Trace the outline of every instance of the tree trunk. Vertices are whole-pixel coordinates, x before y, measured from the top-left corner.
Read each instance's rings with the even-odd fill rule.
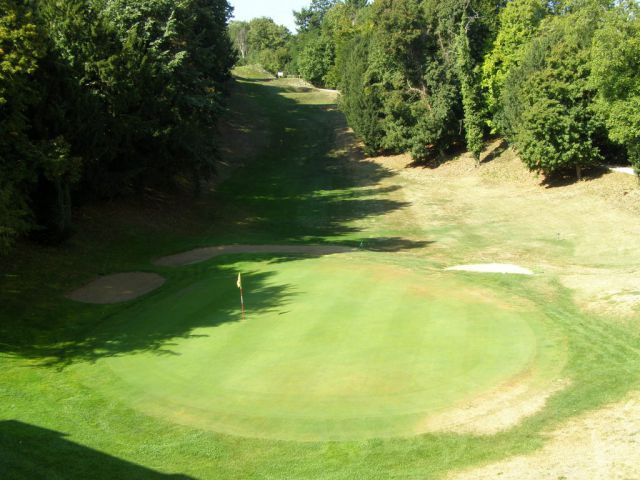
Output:
[[[576,166],[576,170],[577,180],[580,181],[582,180],[582,171],[581,166],[577,165]]]

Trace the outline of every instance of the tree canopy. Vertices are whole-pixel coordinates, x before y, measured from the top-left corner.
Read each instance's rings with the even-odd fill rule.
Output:
[[[30,230],[49,241],[62,239],[70,232],[72,197],[123,195],[152,183],[168,183],[179,174],[189,176],[195,185],[212,173],[216,154],[215,125],[232,65],[236,59],[227,28],[232,9],[225,0],[138,0],[134,2],[121,0],[0,0],[0,182],[0,250],[6,250],[16,236]]]
[[[370,151],[411,152],[415,160],[434,160],[463,143],[478,162],[487,134],[502,134],[518,151],[528,167],[547,176],[573,169],[579,177],[583,169],[603,161],[608,156],[619,159],[615,143],[625,146],[628,159],[640,169],[640,75],[638,3],[632,0],[611,3],[607,0],[565,0],[554,2],[535,0],[377,0],[373,1],[315,0],[295,14],[299,32],[289,39],[290,62],[288,69],[316,85],[341,89],[341,105],[351,125]]]

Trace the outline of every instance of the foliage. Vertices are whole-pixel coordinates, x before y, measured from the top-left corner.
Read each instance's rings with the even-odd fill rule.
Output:
[[[591,60],[592,70],[591,80],[598,93],[596,107],[605,117],[609,136],[612,140],[626,146],[629,159],[640,174],[640,7],[634,2],[627,2],[619,5],[607,15],[601,28],[595,33]]]
[[[461,139],[464,124],[466,137],[475,155],[479,156],[483,138],[483,107],[479,91],[477,69],[481,51],[493,28],[490,15],[480,13],[490,11],[490,3],[453,0],[446,2],[407,0],[397,1],[383,0],[373,4],[371,14],[375,21],[368,74],[372,81],[381,106],[380,117],[383,134],[379,142],[384,149],[395,151],[410,150],[415,159],[422,160],[439,153],[444,153]]]
[[[238,49],[244,48],[244,53],[240,54],[245,63],[259,64],[268,71],[274,74],[279,71],[285,70],[290,61],[289,45],[290,33],[286,27],[276,24],[272,19],[264,17],[254,19],[247,23],[243,22],[232,22],[230,30],[234,43]]]
[[[215,124],[221,109],[221,102],[235,57],[226,27],[231,10],[226,0],[139,0],[132,2],[121,0],[44,0],[40,2],[1,0],[0,35],[0,109],[0,159],[1,243],[7,246],[9,237],[35,226],[44,240],[59,240],[70,234],[72,188],[86,196],[113,196],[141,189],[145,185],[171,182],[177,175],[189,175],[195,187],[212,173],[216,153]],[[26,224],[30,215],[36,224]]]
[[[484,146],[483,137],[484,139],[482,108],[480,86],[477,73],[474,67],[469,38],[469,30],[471,25],[471,21],[465,12],[460,23],[460,32],[457,41],[457,49],[456,53],[458,78],[460,83],[460,91],[462,99],[465,132],[467,148],[472,154],[478,165],[480,161],[480,156]]]
[[[35,180],[34,171],[37,160],[37,150],[29,135],[29,122],[27,115],[30,108],[40,100],[40,88],[31,78],[38,68],[38,63],[45,53],[45,47],[41,32],[35,22],[31,11],[23,3],[13,0],[0,0],[0,254],[6,253],[16,237],[28,230],[30,224],[27,191]]]
[[[380,109],[377,98],[373,92],[373,88],[367,76],[368,58],[371,39],[365,36],[360,36],[355,38],[348,44],[341,85],[340,107],[345,114],[350,125],[354,131],[363,141],[366,153],[373,154],[382,147],[379,143],[381,136],[380,119],[379,115]]]
[[[301,32],[307,32],[312,30],[316,30],[321,28],[324,18],[327,13],[337,2],[337,0],[311,0],[311,4],[308,8],[304,8],[299,11],[294,11],[294,16],[296,25]]]
[[[239,60],[242,64],[246,61],[249,50],[248,36],[250,27],[248,22],[240,21],[231,21],[228,26],[229,34],[235,48],[239,55]]]
[[[539,0],[514,0],[507,3],[499,15],[499,29],[493,46],[484,59],[482,66],[482,78],[481,83],[490,117],[488,121],[494,131],[502,131],[499,123],[501,108],[501,96],[505,80],[511,70],[519,65],[524,51],[535,34],[540,23],[546,14],[546,2]]]
[[[315,36],[307,42],[298,57],[297,67],[299,72],[305,79],[314,84],[335,87],[335,83],[332,79],[328,79],[328,74],[334,62],[335,54],[333,45],[325,36]]]
[[[600,117],[594,112],[593,103],[595,93],[589,85],[590,65],[590,43],[601,13],[598,8],[594,7],[563,16],[550,18],[542,27],[541,32],[529,46],[520,66],[508,76],[505,85],[505,124],[512,140],[529,168],[547,175],[560,170],[575,168],[579,178],[582,169],[601,160],[602,154],[597,142],[603,127]]]

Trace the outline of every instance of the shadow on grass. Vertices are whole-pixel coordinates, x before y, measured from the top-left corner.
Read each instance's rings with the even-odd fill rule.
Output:
[[[365,158],[354,148],[343,116],[325,96],[312,94],[303,98],[316,104],[302,104],[289,96],[301,93],[276,83],[250,80],[239,82],[236,87],[238,94],[268,118],[268,132],[256,132],[268,139],[264,152],[233,171],[230,177],[218,187],[211,200],[216,212],[207,218],[206,235],[179,239],[173,243],[150,237],[144,253],[159,256],[202,246],[225,244],[324,244],[343,245],[388,252],[425,248],[430,242],[393,237],[375,238],[357,222],[409,207],[409,203],[397,199],[394,195],[400,187],[390,182],[395,173]],[[206,271],[189,268],[160,270],[168,281],[160,290],[128,304],[96,307],[81,305],[52,298],[44,302],[33,293],[33,307],[26,305],[24,298],[14,297],[13,304],[0,315],[0,352],[38,360],[60,366],[79,360],[94,360],[103,357],[147,350],[170,354],[170,348],[162,349],[171,339],[188,337],[195,328],[238,321],[237,293],[233,277],[227,283],[223,293],[207,291],[202,293],[211,299],[187,305],[174,295],[184,295],[212,275],[225,275],[224,270],[205,262]],[[265,312],[287,303],[293,294],[290,286],[269,284],[269,274],[255,273],[244,280],[252,283],[254,313]],[[160,320],[144,317],[154,304],[164,305]],[[274,254],[268,257],[275,261],[290,261],[293,257]],[[126,245],[114,246],[109,251],[132,248]],[[247,129],[248,139],[257,127],[249,125]],[[73,271],[73,257],[64,267]],[[93,263],[103,265],[105,260],[97,257]],[[119,322],[126,317],[131,323],[124,325]],[[178,306],[170,305],[172,297]],[[102,273],[111,273],[107,267]]]
[[[579,181],[575,169],[566,169],[555,172],[544,177],[541,184],[547,188],[553,188],[564,187],[575,184],[581,181],[590,181],[598,179],[608,173],[608,169],[605,167],[597,165],[582,169],[582,177]]]
[[[501,156],[503,153],[509,149],[509,143],[504,139],[497,138],[499,139],[491,139],[486,143],[489,149],[486,153],[484,157],[482,157],[480,163],[483,164],[489,163]]]
[[[66,434],[17,421],[0,421],[0,478],[16,480],[51,479],[62,478],[70,480],[103,479],[156,480],[188,480],[194,478],[190,476],[165,474],[112,456],[67,440]]]
[[[158,355],[178,355],[172,349],[172,340],[203,337],[203,333],[193,334],[197,329],[217,327],[227,323],[236,323],[242,320],[238,289],[236,285],[237,271],[223,268],[219,265],[209,262],[180,269],[170,275],[171,287],[162,289],[136,301],[121,305],[103,306],[83,306],[84,318],[82,329],[62,329],[48,336],[46,342],[34,342],[21,348],[19,355],[36,360],[38,366],[49,366],[62,369],[78,361],[93,362],[103,358],[146,352],[151,352]],[[273,284],[271,273],[244,271],[242,277],[248,314],[255,316],[279,310],[286,306],[295,294],[294,286]],[[262,256],[262,259],[273,263],[295,260],[289,256]],[[234,256],[233,261],[248,259],[248,256]]]

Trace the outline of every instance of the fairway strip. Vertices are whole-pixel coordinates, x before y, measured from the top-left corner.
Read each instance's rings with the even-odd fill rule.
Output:
[[[462,271],[482,273],[500,273],[505,274],[528,275],[534,275],[534,272],[526,268],[510,264],[473,264],[471,265],[462,265],[446,268],[445,271]]]
[[[206,247],[160,258],[153,262],[156,265],[173,267],[190,265],[202,262],[221,255],[233,254],[271,253],[294,254],[325,255],[354,252],[356,248],[343,246],[331,245],[224,245],[222,246]]]
[[[121,273],[99,277],[95,280],[67,295],[67,298],[78,302],[94,304],[110,304],[123,302],[135,299],[158,288],[164,284],[166,280],[161,276],[154,273],[133,272],[131,273]]]

